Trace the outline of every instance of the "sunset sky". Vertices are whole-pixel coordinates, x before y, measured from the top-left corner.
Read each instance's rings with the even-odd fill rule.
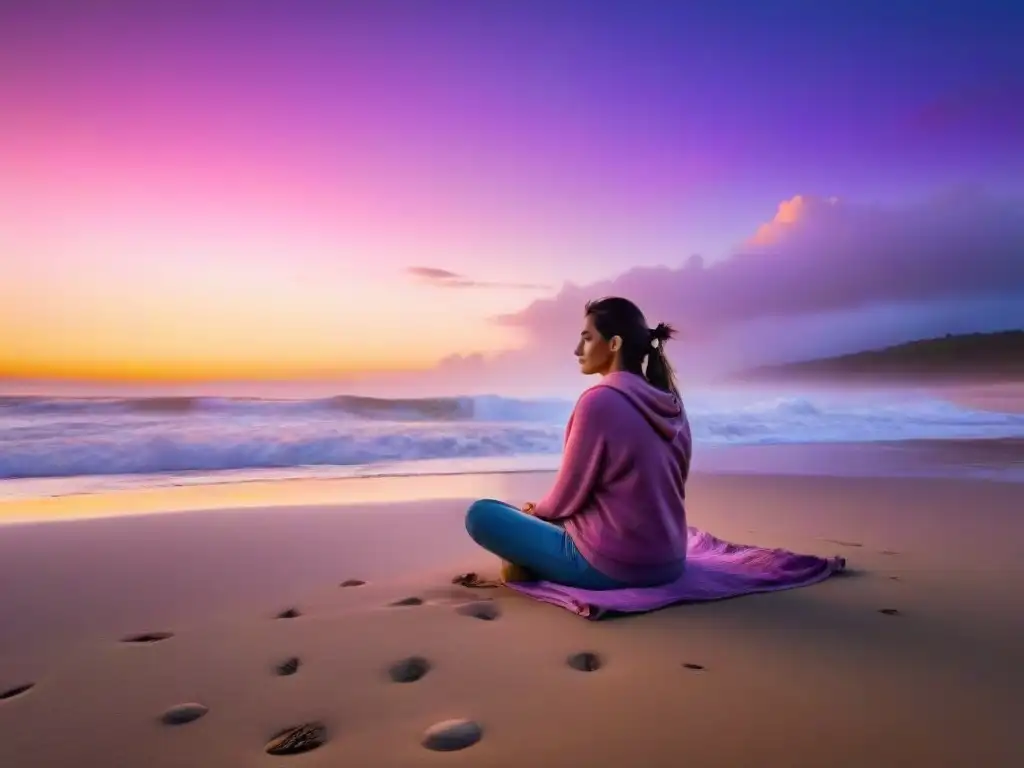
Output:
[[[1024,326],[1024,7],[1011,2],[757,0],[705,2],[351,2],[67,3],[15,0],[0,6],[0,378],[126,380],[318,377],[429,368],[449,389],[464,381],[533,378],[569,356],[583,299],[616,291],[636,299],[654,321],[675,319],[710,360],[732,365],[750,349],[789,358],[943,332]]]

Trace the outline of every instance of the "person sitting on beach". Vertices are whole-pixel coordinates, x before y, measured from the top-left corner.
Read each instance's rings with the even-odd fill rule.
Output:
[[[688,543],[684,499],[692,448],[691,430],[664,347],[675,331],[664,323],[650,329],[641,310],[627,298],[611,297],[586,304],[583,329],[575,353],[583,375],[601,375],[600,382],[580,395],[567,425],[563,459],[552,490],[540,501],[518,508],[490,498],[474,502],[466,514],[466,530],[475,542],[503,560],[503,581],[545,580],[583,589],[600,590],[657,585],[674,581],[682,575]]]

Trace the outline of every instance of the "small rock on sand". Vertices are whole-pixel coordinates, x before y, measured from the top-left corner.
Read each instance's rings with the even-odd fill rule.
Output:
[[[297,672],[301,662],[298,657],[291,657],[278,664],[275,668],[276,673],[280,676],[289,676],[294,674]]]
[[[170,725],[180,725],[190,723],[204,716],[208,711],[208,707],[200,703],[192,702],[177,705],[165,711],[161,717],[161,721],[165,724]]]
[[[339,585],[342,587],[356,587],[365,585],[367,583],[365,581],[358,579],[349,579],[344,581]]]
[[[314,722],[287,728],[279,732],[267,743],[265,750],[268,754],[277,755],[291,755],[311,751],[323,745],[327,739],[326,727],[322,723]]]
[[[482,737],[482,727],[474,721],[462,719],[453,719],[437,723],[426,730],[423,735],[422,744],[425,748],[435,751],[454,751],[464,749],[478,742]]]
[[[898,609],[892,608],[883,608],[878,610],[878,612],[884,615],[890,616],[894,616],[901,615],[901,613]]]
[[[301,614],[299,610],[295,608],[289,608],[279,613],[276,618],[281,619],[290,619],[299,617]]]

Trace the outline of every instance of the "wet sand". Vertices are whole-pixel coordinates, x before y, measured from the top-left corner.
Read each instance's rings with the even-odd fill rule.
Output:
[[[505,590],[473,591],[449,583],[459,571],[496,572],[495,564],[475,549],[461,527],[468,497],[494,495],[516,502],[538,497],[552,478],[536,474],[432,479],[416,486],[397,480],[349,481],[343,504],[285,505],[267,488],[188,489],[188,503],[218,505],[244,493],[249,508],[201,511],[170,492],[52,500],[40,508],[70,519],[98,508],[153,510],[174,505],[195,511],[0,526],[0,767],[101,765],[152,768],[303,765],[412,766],[636,765],[653,766],[1015,766],[1024,764],[1018,721],[1024,678],[1024,614],[1024,485],[970,480],[695,475],[690,488],[690,523],[732,540],[847,557],[851,572],[806,589],[668,609],[643,616],[592,622]],[[282,729],[307,724],[290,745],[323,744],[301,756],[270,757],[265,749]],[[442,737],[425,735],[432,725],[452,719],[471,720]],[[423,746],[450,746],[477,739],[466,749],[442,753]],[[301,500],[321,502],[322,483]]]

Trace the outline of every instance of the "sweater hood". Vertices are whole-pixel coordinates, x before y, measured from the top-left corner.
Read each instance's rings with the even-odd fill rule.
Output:
[[[641,376],[626,372],[614,372],[605,376],[597,386],[609,387],[622,394],[644,417],[661,437],[669,442],[684,437],[684,442],[689,443],[689,425],[681,401],[677,396],[654,387]]]

